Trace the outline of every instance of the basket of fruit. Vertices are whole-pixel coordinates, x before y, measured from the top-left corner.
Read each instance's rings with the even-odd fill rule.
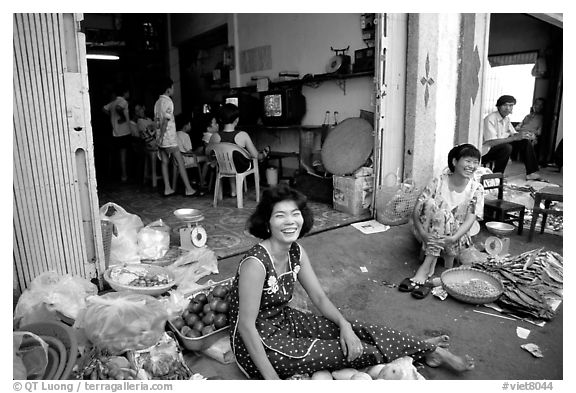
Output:
[[[156,296],[168,291],[171,287],[175,285],[175,278],[171,271],[163,267],[159,266],[143,264],[128,264],[124,265],[116,265],[109,268],[104,272],[104,278],[115,291],[130,291],[141,294]]]
[[[443,287],[449,295],[461,301],[473,304],[484,304],[493,302],[499,298],[504,290],[503,286],[499,279],[488,273],[480,270],[467,267],[460,267],[447,270],[441,274],[441,279]]]
[[[219,339],[221,338],[223,333],[227,331],[229,327],[228,316],[228,310],[229,306],[226,298],[232,282],[232,278],[230,278],[194,292],[188,297],[189,303],[187,307],[181,315],[168,322],[168,326],[176,335],[181,344],[188,350],[197,351],[201,351],[209,347]]]

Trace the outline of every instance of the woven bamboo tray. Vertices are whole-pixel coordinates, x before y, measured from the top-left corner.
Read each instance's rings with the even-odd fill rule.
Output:
[[[468,267],[458,267],[442,272],[441,279],[443,287],[449,295],[463,302],[474,304],[484,304],[494,302],[502,295],[504,288],[499,279],[492,275],[486,272]],[[484,295],[480,294],[476,295],[471,294],[475,289],[478,290],[478,288],[487,289]]]

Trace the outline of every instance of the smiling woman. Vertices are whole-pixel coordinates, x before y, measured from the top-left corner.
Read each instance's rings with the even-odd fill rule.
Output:
[[[458,371],[473,369],[474,364],[471,358],[460,358],[441,348],[436,347],[438,340],[423,341],[404,333],[382,326],[364,324],[358,321],[349,322],[326,296],[312,267],[306,252],[296,241],[312,228],[313,216],[302,194],[284,185],[279,185],[264,192],[260,203],[248,222],[250,233],[265,240],[248,251],[241,261],[228,296],[231,346],[240,369],[250,378],[261,379],[285,379],[297,374],[306,374],[324,370],[332,371],[351,367],[357,369],[381,363],[386,363],[403,356],[412,356],[416,359],[423,358],[432,366],[447,365]],[[289,306],[297,279],[322,315],[305,313]]]

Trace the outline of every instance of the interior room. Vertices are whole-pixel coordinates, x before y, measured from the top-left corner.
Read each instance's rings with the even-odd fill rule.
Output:
[[[120,293],[132,284],[112,282],[114,268],[127,269],[135,257],[140,266],[168,273],[156,297],[172,307],[164,326],[179,346],[177,379],[249,379],[232,352],[229,326],[188,320],[215,310],[191,311],[199,294],[209,295],[203,306],[222,299],[231,308],[234,302],[213,292],[222,284],[230,292],[245,255],[264,241],[251,233],[248,222],[267,191],[282,183],[304,194],[313,217],[311,230],[296,241],[307,256],[322,289],[344,319],[392,327],[431,342],[461,356],[446,369],[417,358],[393,377],[358,366],[345,378],[329,369],[329,379],[357,379],[367,376],[371,379],[427,379],[448,382],[510,380],[553,381],[555,389],[570,375],[564,368],[562,277],[563,233],[563,67],[563,14],[386,14],[364,13],[289,14],[199,14],[89,13],[15,16],[15,90],[19,91],[14,117],[14,313],[21,317],[20,299],[28,296],[35,278],[47,272],[83,277],[99,296]],[[423,283],[413,281],[428,260],[428,250],[414,232],[418,197],[462,158],[447,159],[449,150],[470,143],[475,150],[465,163],[476,169],[465,181],[496,188],[480,192],[483,204],[469,203],[472,210],[482,206],[462,235],[469,253],[436,255]],[[497,98],[506,93],[517,97],[511,124],[518,125],[531,110],[534,98],[545,98],[537,155],[541,180],[528,182],[520,152],[514,152],[498,184],[481,178],[492,171],[481,163],[483,117],[494,111]],[[160,129],[153,113],[161,94],[171,95],[169,112],[179,132],[189,122],[189,148],[179,149],[194,196],[189,194],[177,160],[171,160],[165,173],[157,146],[150,148],[137,119],[148,119],[144,129]],[[236,130],[245,131],[259,154],[248,158],[251,173],[241,182],[231,152],[206,150],[207,119],[220,118],[230,102],[239,108]],[[121,89],[127,90],[131,132],[126,150],[127,179],[122,174],[122,155],[116,145],[107,104],[117,101]],[[494,299],[461,296],[448,285],[450,274],[477,274],[500,292]],[[154,230],[154,236],[130,241],[136,250],[118,246],[122,224],[112,218],[118,213],[142,230]],[[321,313],[324,308],[295,281],[288,305],[301,312]],[[78,354],[80,367],[67,366],[60,379],[91,379],[91,354]],[[30,70],[27,52],[39,63],[43,49],[59,55],[45,73]],[[32,26],[57,26],[61,47],[45,40]],[[74,326],[74,320],[50,304],[41,317]],[[148,249],[155,255],[142,257],[137,243],[162,237],[162,249]],[[291,268],[294,250],[289,248],[286,271],[278,276],[297,279],[300,269]],[[523,76],[515,85],[499,70],[519,66]],[[36,141],[27,134],[39,124],[49,130]],[[139,377],[133,358],[122,376]],[[317,373],[295,372],[291,379],[321,378]],[[174,84],[167,94],[165,77],[170,77]],[[280,230],[289,239],[292,227]],[[522,213],[507,214],[510,205]],[[490,211],[488,200],[501,207]],[[449,240],[439,239],[447,251]],[[409,291],[400,288],[409,280]]]

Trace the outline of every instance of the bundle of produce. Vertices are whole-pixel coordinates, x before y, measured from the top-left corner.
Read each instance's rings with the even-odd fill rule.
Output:
[[[92,347],[92,349],[83,356],[77,365],[73,368],[72,378],[76,379],[93,380],[124,380],[147,379],[145,374],[137,371],[133,364],[125,357],[112,355],[106,349],[100,349],[96,347]]]
[[[562,298],[563,274],[563,257],[556,252],[539,249],[526,252],[516,256],[508,256],[500,259],[491,257],[485,262],[474,264],[474,268],[490,272],[500,279],[504,287],[504,292],[496,302],[502,307],[520,315],[546,320],[552,319],[556,313],[549,304]]]
[[[186,364],[183,357],[182,352],[176,340],[171,332],[165,332],[159,341],[153,346],[147,349],[128,352],[128,357],[140,372],[144,372],[146,379],[161,380],[186,380],[191,379],[192,373]]]

